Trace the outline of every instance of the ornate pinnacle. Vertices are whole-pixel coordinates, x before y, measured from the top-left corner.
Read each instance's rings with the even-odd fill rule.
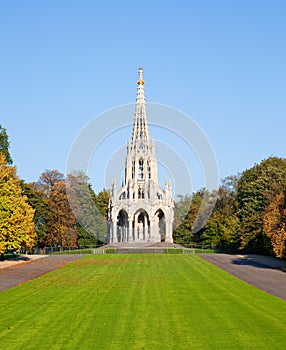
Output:
[[[139,80],[137,82],[138,85],[144,85],[143,74],[143,69],[141,66],[139,69]]]

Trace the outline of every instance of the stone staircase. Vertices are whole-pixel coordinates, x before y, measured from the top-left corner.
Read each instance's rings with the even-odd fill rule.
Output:
[[[152,254],[162,254],[167,253],[168,248],[169,249],[184,249],[186,248],[182,246],[177,244],[171,243],[159,242],[155,243],[149,242],[123,242],[119,243],[112,243],[104,246],[103,249],[115,249],[117,254]]]

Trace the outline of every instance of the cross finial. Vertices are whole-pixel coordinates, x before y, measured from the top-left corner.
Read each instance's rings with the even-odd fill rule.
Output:
[[[142,65],[139,69],[139,80],[137,82],[138,85],[144,85],[143,74],[143,70]]]

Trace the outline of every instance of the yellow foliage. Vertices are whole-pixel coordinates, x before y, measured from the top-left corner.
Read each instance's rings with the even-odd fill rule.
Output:
[[[16,174],[16,167],[8,166],[4,156],[0,153],[0,254],[4,253],[8,250],[19,250],[20,248],[31,249],[36,238],[35,227],[33,220],[34,214],[34,209],[30,207],[25,196],[23,196],[18,176]]]

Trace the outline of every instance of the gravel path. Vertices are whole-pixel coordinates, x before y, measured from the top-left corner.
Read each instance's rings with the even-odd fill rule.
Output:
[[[235,276],[254,286],[282,299],[286,300],[286,261],[264,256],[256,255],[239,255],[217,254],[199,254],[201,257]]]
[[[54,270],[68,263],[78,259],[85,255],[82,254],[64,254],[60,255],[56,255],[32,256],[22,257],[22,261],[17,261],[12,264],[7,261],[5,266],[4,262],[0,264],[4,268],[0,268],[0,292],[18,285],[40,276],[46,273]],[[7,263],[11,265],[7,267]]]

